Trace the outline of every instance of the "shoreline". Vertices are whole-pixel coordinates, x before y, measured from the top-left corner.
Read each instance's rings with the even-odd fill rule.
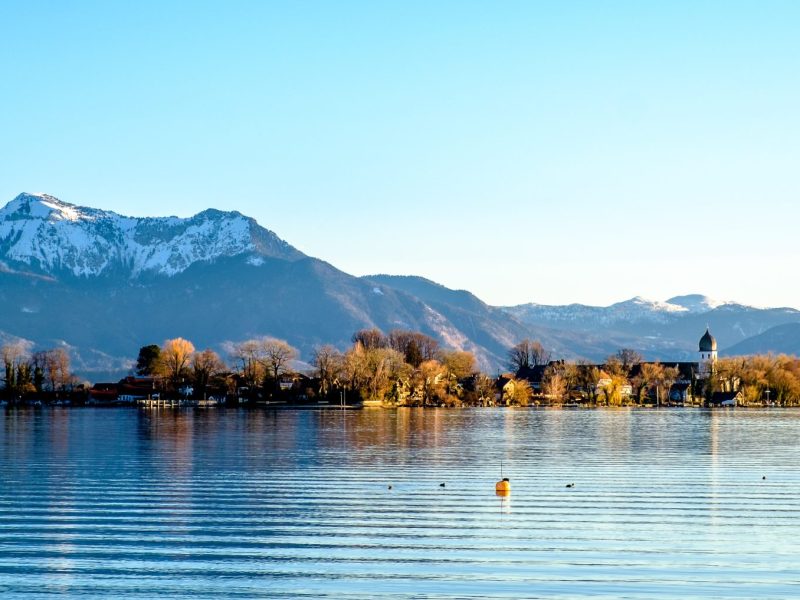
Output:
[[[220,410],[227,411],[265,412],[300,411],[332,412],[414,410],[478,411],[485,410],[538,411],[554,410],[575,412],[592,411],[688,411],[695,410],[712,411],[749,410],[798,410],[800,406],[766,405],[709,406],[699,405],[624,405],[620,406],[608,405],[565,405],[495,406],[435,406],[393,405],[379,406],[348,405],[344,406],[332,405],[274,404],[240,405],[190,403],[163,404],[150,406],[126,404],[0,404],[0,408],[5,412],[17,410],[25,411],[46,410],[76,410],[95,409],[102,410],[115,409],[136,410],[145,412],[156,411]]]

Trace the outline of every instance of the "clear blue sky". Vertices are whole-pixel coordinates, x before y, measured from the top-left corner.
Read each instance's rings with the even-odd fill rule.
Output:
[[[4,1],[0,7],[0,203],[23,191],[48,192],[67,201],[135,215],[189,215],[208,207],[240,210],[301,249],[354,274],[381,272],[423,275],[452,287],[468,288],[490,303],[608,303],[638,294],[655,298],[691,292],[765,305],[800,305],[800,285],[795,277],[800,241],[800,2],[609,2],[599,1],[507,2],[83,2]]]

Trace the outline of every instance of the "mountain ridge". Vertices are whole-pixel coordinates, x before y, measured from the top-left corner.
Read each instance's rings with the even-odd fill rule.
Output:
[[[209,208],[188,218],[170,217],[128,217],[109,211],[70,204],[50,195],[21,193],[0,210],[0,256],[10,268],[23,265],[40,273],[78,277],[92,277],[111,272],[127,274],[131,277],[150,274],[171,276],[183,271],[195,262],[215,260],[220,257],[251,253],[256,256],[275,256],[288,259],[298,259],[305,255],[250,218],[236,211],[225,212]]]
[[[445,345],[474,352],[483,368],[493,369],[503,361],[506,347],[529,334],[528,329],[511,317],[478,301],[469,309],[446,302],[427,302],[404,290],[347,274],[321,259],[309,257],[241,213],[209,209],[186,219],[174,217],[136,218],[65,203],[50,195],[20,194],[0,212],[0,335],[23,338],[44,347],[66,346],[85,373],[120,374],[119,364],[135,355],[140,346],[178,336],[190,338],[199,346],[222,350],[226,342],[267,335],[284,338],[302,351],[302,357],[309,361],[315,347],[329,342],[344,348],[356,330],[368,327],[414,329],[435,337]],[[188,249],[180,244],[202,224],[204,235],[190,236]]]
[[[120,373],[142,345],[181,335],[205,346],[221,349],[226,342],[264,335],[280,336],[299,348],[306,360],[320,344],[332,343],[343,349],[354,331],[366,327],[415,329],[439,339],[442,344],[475,353],[482,368],[491,372],[503,369],[508,348],[524,337],[538,338],[557,358],[601,360],[621,347],[633,348],[653,360],[692,360],[701,334],[710,324],[724,355],[726,349],[782,325],[800,322],[800,311],[788,307],[763,309],[692,293],[660,301],[636,297],[603,307],[580,304],[491,306],[467,290],[453,290],[420,276],[379,274],[355,278],[319,258],[307,256],[252,219],[236,211],[204,210],[191,217],[125,217],[109,211],[70,204],[46,194],[20,194],[0,210],[0,338],[22,338],[42,346],[66,346],[84,373]],[[792,348],[789,334],[776,337]]]

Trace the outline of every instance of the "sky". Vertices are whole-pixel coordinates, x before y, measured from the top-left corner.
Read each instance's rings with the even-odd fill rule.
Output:
[[[577,302],[603,305],[638,295],[658,300],[689,292],[764,306],[800,306],[800,282],[795,276],[800,248],[800,4],[794,1],[708,2],[521,1],[154,2],[6,1],[0,3],[0,206],[22,191],[49,193],[66,201],[136,216],[190,215],[210,207],[246,213],[304,252],[324,259],[351,274],[417,274],[454,288],[468,289],[492,304]]]

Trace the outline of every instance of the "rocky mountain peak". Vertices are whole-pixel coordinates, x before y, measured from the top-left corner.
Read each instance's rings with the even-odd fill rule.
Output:
[[[82,211],[80,207],[64,202],[53,196],[42,194],[21,193],[0,210],[0,220],[9,219],[23,219],[65,221],[75,221],[90,218],[88,214]]]
[[[304,255],[250,218],[238,213],[210,209],[188,218],[169,217],[147,218],[126,217],[113,212],[78,206],[49,195],[22,193],[0,210],[0,261],[53,275],[88,277],[112,274],[134,277],[146,274],[172,276],[185,270],[197,262],[211,262],[219,258],[243,255],[296,260]]]

